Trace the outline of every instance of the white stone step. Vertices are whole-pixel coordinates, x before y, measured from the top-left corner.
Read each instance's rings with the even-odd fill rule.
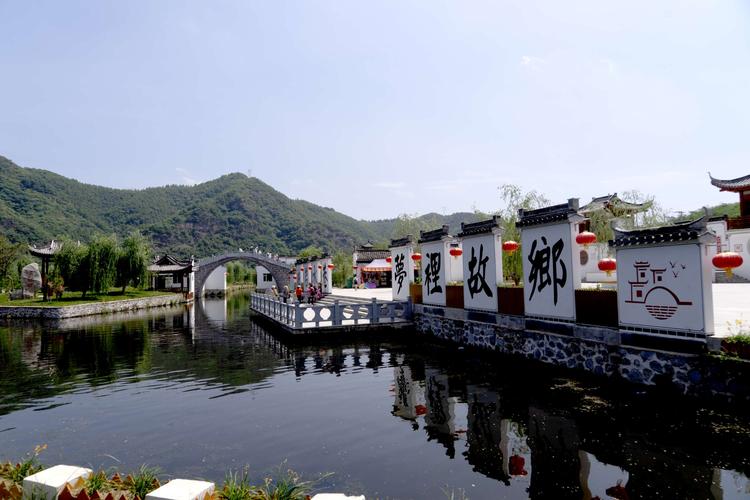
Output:
[[[62,465],[57,465],[26,477],[23,481],[23,486],[24,498],[29,498],[55,500],[66,484],[76,482],[79,478],[86,479],[94,472],[90,469],[76,466]]]
[[[210,482],[180,479],[174,479],[150,493],[146,495],[146,500],[202,500],[213,492],[215,488],[215,484]]]

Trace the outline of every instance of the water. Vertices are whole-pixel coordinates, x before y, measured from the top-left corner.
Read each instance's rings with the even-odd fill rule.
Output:
[[[247,467],[254,482],[289,467],[309,478],[334,472],[319,483],[324,490],[366,494],[368,498],[448,498],[450,492],[474,499],[517,498],[626,498],[692,498],[742,498],[748,495],[750,424],[745,411],[704,404],[555,368],[432,344],[405,334],[388,340],[330,341],[309,345],[292,344],[249,319],[247,297],[239,294],[228,301],[208,301],[193,308],[177,308],[102,318],[86,318],[49,326],[27,321],[0,325],[0,460],[21,458],[40,443],[49,446],[39,458],[46,464],[65,463],[131,471],[144,463],[161,466],[165,477],[202,478],[222,482],[227,471]]]

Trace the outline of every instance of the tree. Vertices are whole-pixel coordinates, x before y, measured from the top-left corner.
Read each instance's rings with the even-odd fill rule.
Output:
[[[320,257],[325,253],[320,248],[312,245],[310,245],[299,252],[298,257],[301,259],[311,257]]]
[[[151,253],[150,246],[145,238],[138,232],[132,232],[123,242],[122,247],[119,251],[116,264],[117,284],[122,287],[122,293],[124,294],[127,286],[141,287],[145,281],[147,272],[148,264]]]
[[[0,234],[0,288],[8,288],[12,279],[13,264],[19,256],[20,252],[20,245],[11,243],[6,237]]]
[[[534,190],[525,193],[518,185],[506,184],[499,187],[500,195],[506,206],[498,213],[503,220],[503,241],[514,240],[520,244],[520,232],[516,226],[518,219],[518,210],[522,208],[526,210],[538,209],[550,204],[549,200],[543,195]],[[517,285],[522,281],[522,248],[511,254],[503,253],[503,273],[505,278],[511,280]]]
[[[332,276],[332,281],[334,286],[343,287],[349,277],[353,274],[352,265],[352,255],[342,251],[338,251],[333,256],[332,261],[335,266]]]
[[[78,242],[63,239],[61,249],[54,257],[54,274],[61,279],[65,288],[69,290],[84,291],[86,286],[86,278],[88,274],[86,256],[87,258],[88,248]]]
[[[109,236],[96,236],[88,248],[86,259],[88,266],[88,273],[84,293],[89,290],[96,294],[108,292],[111,287],[115,284],[117,273],[118,246],[116,238],[113,234]]]

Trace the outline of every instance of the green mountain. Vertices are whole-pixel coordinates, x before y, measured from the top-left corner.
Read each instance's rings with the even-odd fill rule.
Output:
[[[367,241],[382,244],[399,231],[437,228],[447,222],[455,232],[460,228],[460,220],[471,220],[474,214],[455,214],[445,217],[435,214],[409,219],[406,226],[403,220],[393,219],[370,222],[357,220],[330,209],[301,200],[292,200],[256,178],[234,173],[194,186],[175,185],[137,190],[114,189],[85,184],[48,171],[21,167],[0,155],[0,233],[12,241],[23,243],[41,243],[65,237],[87,242],[96,233],[124,235],[135,229],[140,231],[151,239],[157,252],[167,252],[182,256],[195,255],[200,257],[233,249],[258,246],[266,251],[282,254],[294,254],[311,244],[329,251],[348,249]]]

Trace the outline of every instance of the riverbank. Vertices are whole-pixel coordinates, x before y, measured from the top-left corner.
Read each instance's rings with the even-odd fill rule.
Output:
[[[72,305],[56,305],[56,302],[49,302],[42,305],[0,305],[0,318],[7,319],[53,319],[53,320],[128,311],[158,307],[165,307],[185,303],[193,299],[186,299],[182,293],[164,293],[159,295],[98,302],[85,302]]]

